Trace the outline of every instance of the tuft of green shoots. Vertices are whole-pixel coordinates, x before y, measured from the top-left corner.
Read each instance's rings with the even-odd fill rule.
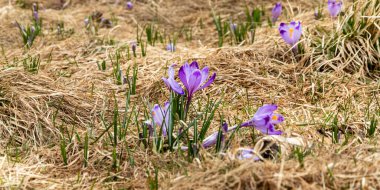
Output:
[[[220,16],[220,15],[217,17],[214,11],[212,11],[214,24],[218,33],[218,46],[221,47],[223,46],[224,34],[224,32],[221,19]]]
[[[370,121],[369,128],[368,126],[367,132],[367,136],[370,137],[374,137],[376,132],[378,121],[375,115],[373,115]]]
[[[100,64],[98,60],[97,63],[97,65],[99,70],[101,71],[105,71],[107,69],[106,66],[106,61],[104,60],[102,60]]]
[[[312,153],[311,152],[310,150],[303,150],[303,149],[299,147],[295,147],[293,150],[292,154],[298,161],[302,169],[304,166],[304,158]]]
[[[28,57],[23,60],[23,66],[25,71],[36,74],[36,72],[37,74],[40,66],[41,59],[40,61],[40,55],[34,56],[35,57],[28,55]]]
[[[86,132],[83,144],[84,149],[83,147],[84,164],[84,167],[87,167],[88,163],[88,159],[89,145],[89,141],[88,132]]]
[[[339,143],[340,134],[338,124],[338,115],[336,114],[334,118],[331,126],[332,128],[332,143],[337,144],[335,143]]]
[[[114,55],[109,54],[109,58],[111,61],[113,69],[113,75],[115,78],[116,84],[118,85],[122,85],[124,81],[122,80],[124,80],[122,71],[120,67],[121,54],[120,53],[118,50],[116,50]]]

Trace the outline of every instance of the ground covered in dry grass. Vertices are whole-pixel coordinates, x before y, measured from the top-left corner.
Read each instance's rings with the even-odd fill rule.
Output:
[[[219,189],[380,189],[380,138],[378,129],[380,116],[380,1],[374,0],[344,1],[344,12],[335,20],[328,17],[325,1],[296,0],[282,1],[284,10],[279,21],[301,20],[303,28],[303,35],[300,42],[303,48],[299,55],[294,55],[290,48],[280,37],[277,25],[270,28],[264,19],[262,26],[257,28],[253,44],[249,42],[253,36],[240,43],[236,43],[226,34],[223,47],[218,47],[218,34],[213,23],[212,10],[224,20],[244,21],[246,4],[251,10],[260,6],[268,17],[275,1],[247,1],[227,0],[209,1],[141,0],[133,1],[133,10],[127,10],[124,1],[102,0],[74,0],[70,1],[48,0],[38,0],[39,14],[43,21],[42,32],[29,49],[25,47],[15,21],[25,25],[30,25],[32,1],[1,0],[0,8],[0,188],[45,189]],[[208,88],[197,93],[193,108],[200,113],[208,98],[221,101],[207,135],[218,130],[222,119],[232,126],[250,119],[257,108],[264,104],[275,103],[286,120],[276,128],[284,131],[282,138],[263,135],[253,129],[239,130],[220,152],[216,153],[215,148],[201,149],[196,156],[189,156],[186,151],[157,149],[151,145],[145,146],[139,135],[150,106],[156,103],[162,105],[170,96],[161,78],[167,76],[168,65],[197,60],[201,66],[209,66],[211,72],[218,73],[215,82]],[[131,88],[128,84],[119,84],[115,76],[112,59],[116,52],[121,52],[120,67],[124,74],[136,64],[138,70],[135,94],[126,97]],[[158,40],[154,45],[146,45],[146,56],[142,56],[141,47],[146,42],[145,27],[153,22],[162,35],[163,41]],[[97,32],[85,28],[84,19],[97,11],[113,23],[99,27]],[[241,147],[253,148],[264,158],[260,161],[237,159],[236,155]],[[128,118],[128,126],[117,143],[112,145],[114,131],[109,126],[121,127],[124,118]],[[131,42],[136,42],[137,28],[144,41],[137,46],[136,58],[131,55]],[[177,35],[176,52],[166,51],[166,44]],[[324,15],[323,19],[315,20],[314,11],[320,4]],[[28,66],[38,57],[40,64],[36,72]],[[103,71],[98,66],[105,59],[106,67]],[[115,124],[115,113],[120,122]],[[129,71],[127,79],[133,76]]]

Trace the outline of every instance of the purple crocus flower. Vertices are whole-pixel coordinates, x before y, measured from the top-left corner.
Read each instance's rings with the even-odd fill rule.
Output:
[[[166,46],[166,50],[171,52],[175,52],[176,49],[174,43],[170,43]]]
[[[130,45],[131,43],[131,48],[133,52],[136,52],[137,44],[136,42],[131,42]]]
[[[275,23],[280,15],[281,15],[282,11],[282,5],[279,1],[278,3],[276,3],[272,10],[272,22]]]
[[[89,22],[89,18],[85,18],[84,21],[85,27],[88,27],[90,20]]]
[[[293,46],[299,41],[302,34],[302,27],[300,22],[298,20],[298,23],[293,21],[289,24],[281,23],[279,26],[279,31],[281,36],[284,40],[287,43]],[[297,47],[294,47],[294,49],[295,51]]]
[[[168,88],[181,95],[184,95],[184,91],[178,82],[175,81],[174,76],[175,73],[174,68],[175,64],[174,64],[169,67],[168,72],[169,77],[168,78],[164,78],[164,76],[162,79],[165,83]]]
[[[35,3],[33,3],[32,8],[33,16],[36,22],[39,20],[38,9],[38,5]]]
[[[334,0],[328,0],[328,10],[332,18],[336,18],[339,14],[340,13],[342,8],[342,3],[343,5],[342,1],[338,0],[340,1]]]
[[[131,10],[133,7],[133,3],[130,1],[129,0],[126,4],[127,9]]]
[[[179,77],[185,87],[187,91],[188,105],[192,98],[192,97],[196,91],[201,90],[209,86],[214,81],[216,77],[216,73],[215,73],[211,76],[207,82],[205,81],[208,79],[209,75],[209,69],[207,66],[200,70],[197,62],[195,61],[190,64],[186,63],[182,66],[181,67],[179,71]]]
[[[276,109],[277,111],[277,105],[272,104],[268,104],[259,108],[251,120],[248,121],[241,124],[241,127],[246,127],[251,126],[255,128],[265,134],[272,135],[281,135],[283,131],[276,131],[274,127],[275,125],[280,123],[284,121],[284,117],[280,114],[273,113]]]
[[[160,127],[158,128],[162,128],[162,133],[165,137],[167,134],[167,129],[169,126],[170,113],[170,109],[169,108],[170,104],[169,102],[165,102],[164,108],[161,108],[161,106],[157,104],[155,104],[151,111],[153,119],[153,122],[151,122],[152,127],[154,121],[154,125]]]
[[[235,33],[235,32],[237,28],[237,24],[235,23],[231,23],[230,26],[231,31]]]

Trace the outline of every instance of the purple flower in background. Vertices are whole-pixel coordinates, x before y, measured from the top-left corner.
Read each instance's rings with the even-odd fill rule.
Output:
[[[89,18],[85,18],[84,21],[85,26],[86,28],[89,24]]]
[[[170,43],[166,46],[166,50],[172,52],[174,52],[176,49],[174,43]]]
[[[175,64],[174,64],[169,67],[168,72],[169,77],[168,78],[164,78],[164,76],[162,79],[165,83],[168,88],[181,95],[184,95],[184,91],[180,85],[177,81],[175,81],[174,77],[175,73],[174,68]]]
[[[131,10],[133,7],[133,3],[130,1],[129,0],[126,4],[127,9]]]
[[[235,32],[237,28],[237,24],[235,23],[231,23],[230,26],[231,31],[234,32]]]
[[[268,104],[259,108],[251,120],[248,121],[241,124],[241,127],[246,127],[251,126],[255,128],[265,134],[272,135],[281,135],[283,131],[276,131],[274,127],[275,125],[280,123],[284,121],[284,117],[280,114],[275,114],[274,111],[277,110],[277,105],[272,104]]]
[[[164,108],[161,108],[161,106],[157,104],[155,104],[151,111],[152,116],[153,118],[153,122],[149,121],[144,122],[149,126],[150,124],[150,128],[152,128],[154,122],[154,125],[160,127],[158,128],[162,128],[162,133],[165,137],[167,134],[167,129],[169,126],[170,113],[170,109],[169,108],[170,104],[169,102],[165,102]]]
[[[331,17],[336,18],[339,14],[341,12],[342,6],[343,3],[340,1],[332,0],[328,0],[328,10],[331,16]]]
[[[185,87],[187,91],[188,105],[192,98],[192,97],[196,91],[201,90],[209,86],[214,81],[216,77],[216,73],[214,73],[208,80],[209,74],[209,69],[207,66],[200,70],[197,62],[195,61],[190,64],[186,63],[182,66],[181,67],[179,71],[179,77]]]
[[[39,18],[38,9],[38,5],[35,3],[34,2],[32,6],[33,16],[35,21],[38,22]]]
[[[282,5],[279,1],[273,8],[272,11],[272,22],[275,23],[280,15],[281,15],[282,11]]]
[[[240,151],[239,155],[236,157],[240,160],[253,159],[254,161],[258,161],[261,159],[257,156],[256,155],[253,149],[246,148],[242,148],[238,151]]]
[[[136,42],[132,42],[130,43],[132,51],[135,52],[137,47],[137,46]]]
[[[281,23],[279,27],[279,31],[281,36],[284,40],[287,43],[293,46],[299,41],[302,34],[302,27],[300,22],[298,20],[298,23],[293,21],[289,24]]]

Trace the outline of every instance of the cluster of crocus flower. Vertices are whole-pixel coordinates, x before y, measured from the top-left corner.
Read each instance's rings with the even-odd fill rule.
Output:
[[[342,1],[332,0],[328,0],[328,10],[330,14],[330,15],[332,18],[336,18],[339,14],[341,12],[342,6],[343,5]]]
[[[282,12],[282,5],[279,1],[278,3],[276,3],[272,10],[272,23],[275,23],[278,19]]]

